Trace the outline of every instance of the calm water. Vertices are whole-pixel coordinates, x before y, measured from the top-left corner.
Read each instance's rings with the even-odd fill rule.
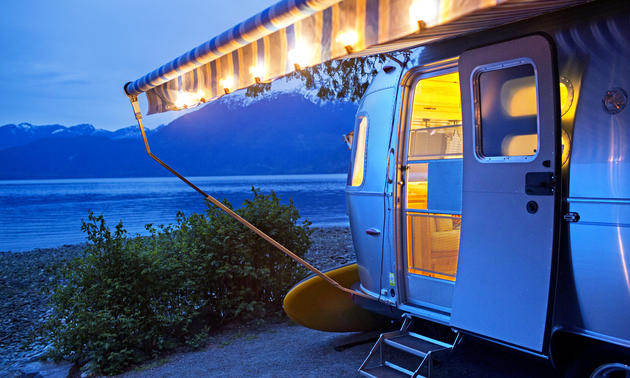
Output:
[[[203,197],[178,179],[169,177],[162,178],[90,179],[0,181],[0,251],[22,251],[85,242],[85,235],[81,231],[81,219],[88,219],[88,209],[97,214],[103,213],[108,225],[112,229],[121,219],[127,232],[145,234],[144,225],[148,223],[159,224],[175,223],[176,212],[181,209],[187,216],[193,212],[202,213],[205,208]],[[252,198],[251,190],[252,184],[266,194],[273,190],[287,202],[291,197],[303,218],[307,218],[317,227],[348,226],[344,194],[346,174],[332,175],[256,176],[222,177],[190,177],[190,181],[212,196],[219,199],[227,198],[237,209],[246,198]]]

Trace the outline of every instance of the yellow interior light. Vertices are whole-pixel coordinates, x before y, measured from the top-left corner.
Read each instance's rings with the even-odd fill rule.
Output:
[[[359,126],[354,163],[352,177],[352,186],[360,186],[363,182],[364,170],[365,148],[366,134],[367,122],[367,118],[363,117]]]
[[[458,72],[448,74],[434,77],[421,80],[416,86],[414,95],[413,110],[413,118],[418,121],[425,119],[461,120],[460,92],[459,77]]]
[[[560,93],[561,115],[563,116],[568,113],[573,103],[574,97],[574,91],[573,86],[570,80],[566,78],[561,76],[560,79]]]
[[[520,78],[509,80],[504,83],[501,88],[501,101],[503,109],[512,117],[516,117],[536,115],[537,113],[536,88],[535,76],[528,76]]]
[[[537,149],[538,139],[538,134],[525,134],[523,135],[508,135],[502,140],[501,147],[501,154],[504,156],[531,156],[535,155]]]
[[[561,109],[564,108],[565,105],[567,100],[568,94],[567,86],[563,83],[560,83],[560,97]]]
[[[501,99],[503,108],[509,115],[515,117],[537,115],[536,91],[535,80],[534,76],[530,76],[517,79],[510,80],[504,83],[501,90]],[[560,106],[562,115],[566,114],[572,103],[572,94],[565,83],[560,82]]]
[[[409,9],[410,21],[414,26],[421,22],[425,22],[428,20],[432,20],[436,18],[438,14],[438,4],[436,0],[420,0],[413,2]]]

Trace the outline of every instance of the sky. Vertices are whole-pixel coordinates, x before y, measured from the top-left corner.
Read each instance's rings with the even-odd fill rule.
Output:
[[[91,124],[98,128],[112,131],[137,124],[130,103],[123,90],[124,84],[137,79],[165,64],[274,4],[279,0],[87,0],[21,0],[3,2],[0,20],[0,125],[27,123],[38,125],[60,124],[68,127],[85,123]],[[152,129],[162,124],[167,124],[184,113],[170,112],[143,117],[144,126]],[[146,94],[140,95],[141,111],[146,114]]]

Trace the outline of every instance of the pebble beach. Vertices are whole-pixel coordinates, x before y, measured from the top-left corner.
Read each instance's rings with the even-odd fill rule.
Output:
[[[49,309],[47,295],[42,293],[42,290],[53,285],[52,266],[57,263],[77,257],[85,250],[85,243],[76,245],[65,245],[57,248],[37,249],[26,252],[0,252],[0,378],[9,377],[21,367],[40,358],[44,353],[46,347],[40,340],[28,338],[37,325],[44,320]],[[312,245],[304,258],[318,269],[326,270],[355,260],[351,235],[348,227],[332,227],[330,228],[313,228]]]

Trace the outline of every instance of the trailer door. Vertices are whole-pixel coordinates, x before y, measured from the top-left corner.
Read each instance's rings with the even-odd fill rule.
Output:
[[[461,240],[457,279],[454,291],[451,324],[455,328],[540,353],[545,349],[555,262],[558,196],[555,183],[559,181],[559,120],[558,79],[553,42],[541,35],[532,35],[514,40],[467,51],[459,59],[463,121],[463,183]]]

